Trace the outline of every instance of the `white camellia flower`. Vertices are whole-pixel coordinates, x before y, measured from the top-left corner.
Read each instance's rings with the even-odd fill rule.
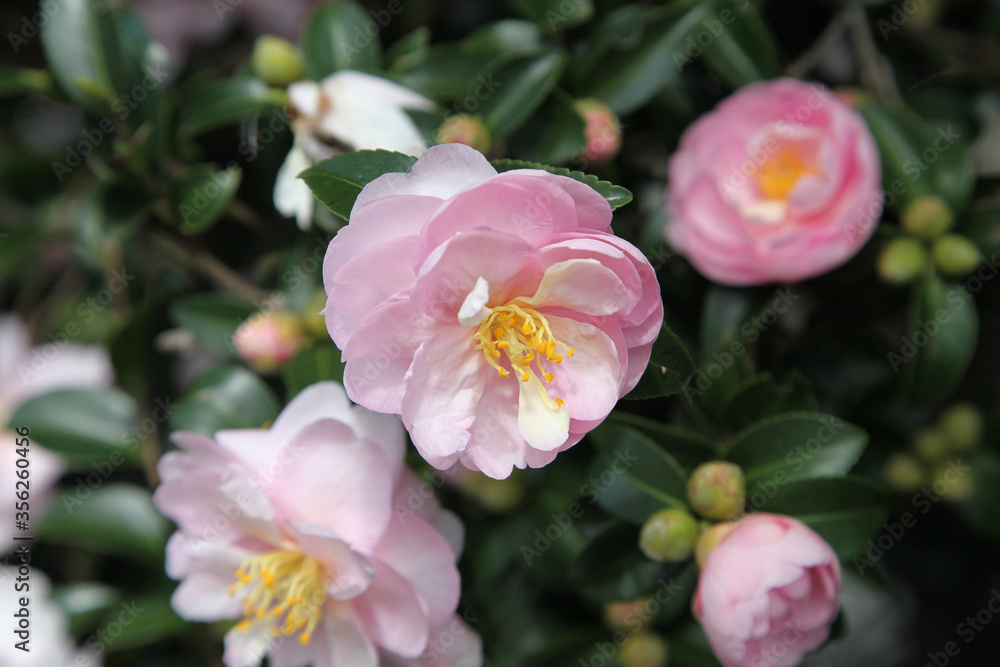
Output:
[[[293,83],[288,89],[288,96],[293,115],[294,144],[277,176],[274,192],[274,203],[277,210],[287,217],[295,217],[300,228],[308,229],[311,223],[315,200],[306,183],[296,177],[305,169],[344,150],[384,149],[417,156],[427,148],[426,142],[406,110],[429,110],[434,107],[432,102],[414,91],[382,78],[350,70],[343,70],[329,76],[319,83],[306,81]]]

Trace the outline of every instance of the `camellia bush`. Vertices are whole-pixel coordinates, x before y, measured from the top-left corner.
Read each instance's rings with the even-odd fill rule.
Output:
[[[0,601],[5,627],[0,667],[769,667],[994,665],[1000,652],[1000,346],[1000,5],[982,0],[703,0],[312,1],[308,0],[17,0],[0,7],[0,147],[0,461]]]

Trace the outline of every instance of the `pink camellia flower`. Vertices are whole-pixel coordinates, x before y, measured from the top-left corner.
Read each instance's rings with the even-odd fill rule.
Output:
[[[351,405],[340,385],[322,382],[304,390],[283,410],[270,429],[221,430],[211,439],[194,433],[176,432],[172,439],[182,450],[166,454],[157,466],[162,482],[153,496],[158,509],[180,526],[167,546],[167,574],[182,582],[172,597],[173,608],[185,619],[209,622],[244,617],[226,636],[224,661],[227,667],[257,666],[266,654],[274,666],[378,667],[382,653],[413,661],[428,651],[435,629],[452,622],[459,595],[459,575],[455,564],[464,532],[457,518],[420,490],[418,478],[404,466],[405,434],[398,420]],[[426,500],[418,508],[396,511],[415,490]],[[475,667],[477,642],[465,657]]]
[[[737,92],[688,128],[669,164],[669,218],[666,237],[704,275],[723,284],[740,285],[796,281],[819,275],[846,262],[861,248],[873,232],[882,210],[880,161],[875,142],[861,116],[821,86],[788,79],[753,84]]]
[[[836,554],[820,536],[795,518],[773,514],[752,514],[740,520],[732,531],[707,555],[692,605],[718,658],[725,667],[790,667],[799,664],[807,653],[821,646],[829,636],[830,626],[838,613],[841,571]]]
[[[20,456],[14,443],[23,439],[14,430],[32,425],[8,423],[21,404],[39,395],[59,389],[76,388],[105,388],[113,383],[113,369],[108,355],[102,347],[77,344],[55,339],[47,344],[32,348],[29,331],[15,315],[0,315],[0,436],[5,444],[0,450],[0,466],[5,472],[4,483],[12,490],[16,483],[17,461]],[[35,443],[28,430],[28,456],[30,463],[31,514],[39,516],[49,502],[54,486],[65,470],[65,460]],[[5,503],[0,512],[0,552],[12,548],[15,531],[15,503]]]
[[[610,233],[611,207],[594,189],[572,179],[532,168],[498,174],[480,153],[460,143],[429,148],[407,174],[386,174],[368,184],[356,200],[349,222],[330,243],[324,266],[327,327],[346,360],[345,387],[353,400],[375,411],[400,414],[419,452],[434,466],[444,470],[457,460],[494,478],[507,478],[514,467],[543,467],[605,418],[620,397],[632,389],[646,367],[664,315],[654,269],[636,248]]]

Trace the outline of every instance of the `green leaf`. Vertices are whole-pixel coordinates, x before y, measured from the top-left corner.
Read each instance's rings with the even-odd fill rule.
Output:
[[[491,58],[502,55],[536,51],[543,46],[542,33],[537,24],[530,21],[515,19],[507,19],[488,24],[476,30],[460,42],[463,48],[483,54]]]
[[[972,490],[970,494],[960,506],[960,512],[968,523],[981,534],[1000,544],[1000,457],[991,452],[972,456],[970,461],[972,480]]]
[[[577,26],[589,20],[594,14],[594,3],[590,0],[510,0],[510,4],[522,15],[532,20],[549,32],[555,32]]]
[[[725,458],[737,464],[743,469],[749,489],[757,482],[768,481],[780,484],[790,481],[823,477],[839,477],[847,474],[863,453],[868,440],[867,434],[862,430],[833,416],[816,413],[787,413],[757,423],[736,435],[730,442],[725,453]]]
[[[86,582],[59,586],[53,590],[52,599],[64,608],[69,618],[71,635],[78,635],[97,624],[98,620],[115,604],[119,595],[116,589],[102,584]]]
[[[253,115],[268,112],[281,107],[286,103],[285,91],[269,88],[262,80],[251,78],[240,78],[214,82],[205,85],[192,93],[180,108],[178,122],[178,135],[183,138],[190,138],[210,130],[229,125],[234,125]]]
[[[122,47],[115,27],[111,9],[108,4],[91,0],[65,0],[56,12],[52,13],[41,28],[41,41],[50,69],[60,86],[74,103],[96,112],[103,112],[103,103],[113,98],[121,81],[117,67],[122,53]]]
[[[503,138],[517,129],[538,109],[555,86],[568,60],[563,52],[552,50],[543,50],[536,53],[505,56],[495,59],[483,69],[467,91],[467,95],[482,100],[478,112],[494,137]]]
[[[418,64],[424,61],[430,53],[430,42],[431,36],[430,29],[426,26],[420,26],[395,42],[386,52],[387,70],[403,70],[410,66]]]
[[[354,3],[346,1],[321,4],[308,18],[303,28],[301,42],[306,62],[306,74],[308,78],[318,81],[339,70],[346,69],[359,70],[374,69],[378,67],[381,53],[381,48],[378,36],[372,38],[367,31],[373,21],[361,7]]]
[[[673,4],[664,6],[648,5],[627,5],[610,13],[593,32],[589,43],[578,60],[579,66],[575,78],[585,95],[601,98],[619,115],[624,115],[641,107],[678,76],[685,57],[684,52],[685,41],[709,15],[709,6],[700,3],[686,12],[681,7]]]
[[[107,620],[109,625],[122,617],[131,619],[129,624],[118,622],[122,630],[112,642],[107,643],[108,654],[118,653],[139,647],[150,645],[170,637],[178,636],[191,631],[194,625],[183,620],[174,611],[171,605],[169,591],[161,591],[132,598],[123,599],[121,607],[114,610]]]
[[[695,371],[695,364],[686,347],[667,325],[663,324],[660,334],[653,346],[650,362],[637,385],[626,397],[632,399],[646,399],[671,395],[683,391],[687,378]]]
[[[234,336],[237,329],[244,321],[257,311],[257,306],[241,299],[216,293],[200,293],[179,298],[170,305],[170,317],[176,325],[190,330],[202,346],[215,353],[226,356],[235,356]]]
[[[481,101],[474,94],[465,99],[471,81],[483,84],[485,91],[485,82],[480,82],[477,78],[480,72],[490,60],[490,56],[450,44],[432,46],[426,56],[417,62],[395,69],[395,80],[434,99],[441,100],[461,100],[463,104],[462,112],[477,113]]]
[[[661,447],[636,429],[619,423],[606,422],[590,433],[603,454],[596,458],[590,469],[591,483],[587,493],[603,508],[612,514],[631,523],[642,524],[652,514],[667,507],[686,509],[686,496],[687,474],[677,461]]]
[[[733,0],[712,0],[709,4],[711,8],[710,18],[696,27],[692,35],[696,44],[700,46],[704,34],[710,35],[713,40],[704,48],[703,56],[709,68],[735,89],[759,80],[774,78],[781,74],[780,62],[774,37],[752,3]]]
[[[275,419],[280,409],[279,402],[271,389],[259,376],[242,367],[222,366],[208,370],[196,379],[181,400],[170,421],[174,429],[198,432],[207,435],[213,435],[217,430],[240,428],[260,428]]]
[[[210,164],[200,164],[189,167],[172,185],[172,197],[181,217],[181,231],[186,234],[196,234],[206,231],[220,219],[236,196],[242,177],[242,170],[238,167],[221,170]]]
[[[658,420],[651,419],[614,409],[608,418],[609,422],[615,422],[635,428],[665,450],[687,470],[692,470],[701,463],[719,458],[714,441],[700,433]]]
[[[741,330],[748,323],[755,308],[750,292],[729,287],[713,286],[706,295],[701,318],[700,355],[700,368],[696,378],[691,381],[691,389],[686,394],[698,396],[699,404],[711,415],[720,419],[728,396],[751,375],[750,361],[747,357]]]
[[[42,69],[32,69],[15,67],[7,65],[0,65],[0,97],[19,95],[35,92],[39,92],[51,94],[53,92],[54,82],[50,73]]]
[[[802,480],[779,485],[771,481],[748,489],[748,498],[756,510],[793,516],[809,526],[828,542],[842,560],[862,551],[871,539],[880,529],[887,516],[885,495],[880,488],[868,480],[858,477]]]
[[[74,467],[89,468],[91,463],[106,462],[109,457],[131,459],[136,457],[134,436],[136,431],[137,409],[131,397],[117,389],[99,390],[65,389],[41,395],[23,403],[10,419],[9,424],[17,428],[26,426],[30,428],[30,442],[39,444],[67,458]]]
[[[154,508],[149,491],[131,484],[113,483],[96,489],[90,495],[79,491],[74,494],[65,494],[62,502],[53,504],[38,528],[37,538],[47,541],[81,548],[99,553],[139,560],[159,570],[162,566],[169,524]],[[82,486],[89,491],[88,485]]]
[[[888,353],[888,361],[894,371],[903,373],[904,394],[913,402],[926,405],[938,403],[948,397],[965,375],[977,345],[979,329],[979,321],[975,300],[972,294],[959,284],[943,281],[937,277],[927,277],[914,287],[914,300],[907,335],[901,338],[899,347]]]
[[[959,229],[973,241],[985,256],[994,264],[997,260],[997,256],[1000,252],[1000,201],[994,200],[980,202],[972,208],[967,217],[959,219]]]
[[[614,210],[631,202],[633,197],[630,191],[622,187],[600,179],[595,175],[543,164],[518,160],[503,159],[490,161],[499,173],[519,169],[540,169],[551,173],[568,177],[583,183],[594,189],[606,199]]]
[[[764,372],[747,378],[731,388],[721,405],[721,421],[728,426],[734,428],[743,428],[758,420],[785,412],[798,411],[814,411],[817,407],[817,402],[811,391],[811,387],[807,379],[801,373],[793,372],[784,382],[778,382],[770,372]]]
[[[582,552],[572,566],[572,576],[577,582],[577,588],[596,601],[605,602],[633,600],[653,592],[658,586],[665,587],[670,577],[684,569],[684,564],[663,564],[646,558],[638,549],[639,532],[637,528],[616,521],[597,536]]]
[[[300,175],[320,202],[343,220],[348,221],[355,201],[366,184],[387,173],[408,173],[416,161],[414,157],[399,153],[382,150],[364,150],[342,153],[323,161],[304,171]]]
[[[548,164],[560,164],[568,162],[581,154],[586,146],[585,121],[566,100],[553,96],[545,103],[540,114],[536,115],[537,123],[530,119],[527,125],[512,138],[511,143],[518,139],[519,146],[524,146],[522,152],[530,161]]]
[[[282,370],[282,375],[286,388],[286,399],[290,401],[302,390],[308,386],[321,381],[335,381],[339,383],[343,382],[344,365],[341,359],[341,352],[335,345],[318,345],[317,346],[303,350],[285,364]]]

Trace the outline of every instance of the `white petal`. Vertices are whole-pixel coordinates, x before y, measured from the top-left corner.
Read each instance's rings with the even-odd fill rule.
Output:
[[[307,117],[314,117],[319,114],[321,105],[321,90],[320,85],[314,82],[304,81],[300,81],[291,84],[287,89],[287,93],[290,104],[294,107],[296,112]]]
[[[304,230],[309,229],[311,225],[314,203],[314,198],[311,191],[305,182],[298,178],[299,173],[312,166],[312,162],[297,139],[277,175],[274,191],[274,204],[279,213],[286,217],[295,217],[300,228]]]
[[[342,70],[324,79],[321,84],[322,89],[335,104],[345,97],[359,97],[369,99],[381,105],[412,109],[431,110],[434,105],[430,100],[410,89],[383,78],[351,70]]]
[[[570,417],[568,405],[558,405],[550,399],[539,382],[533,379],[526,383],[518,380],[519,392],[518,425],[522,435],[532,448],[549,451],[562,445],[568,437]]]
[[[458,320],[463,326],[470,327],[478,327],[484,320],[488,318],[491,312],[486,306],[489,299],[489,284],[482,276],[478,277],[474,287],[467,296],[460,309],[458,315]]]

